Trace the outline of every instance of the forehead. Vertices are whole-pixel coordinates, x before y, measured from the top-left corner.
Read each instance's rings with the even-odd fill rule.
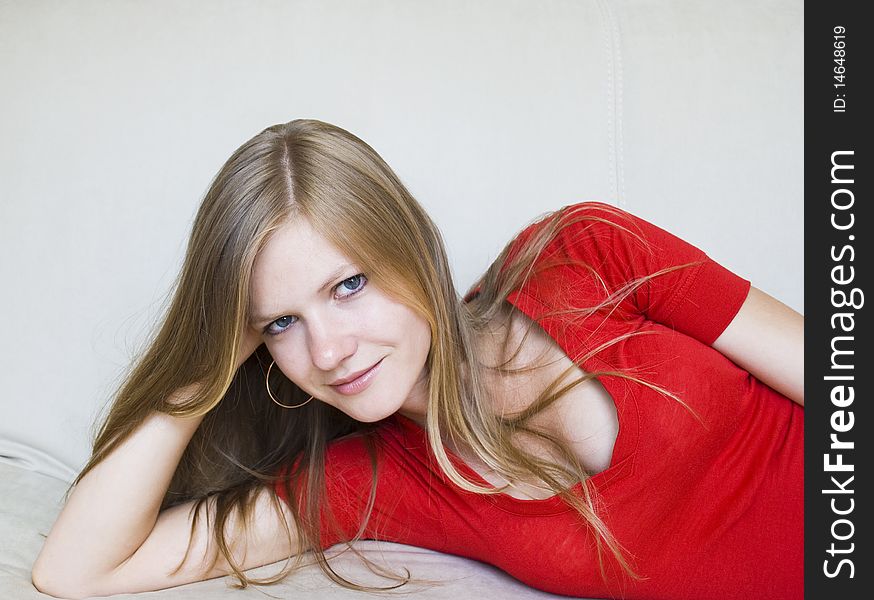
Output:
[[[327,277],[342,275],[338,271],[353,262],[315,230],[306,217],[299,215],[286,222],[271,234],[255,259],[250,286],[250,298],[253,315],[265,316],[281,310],[292,301],[303,300],[307,296],[316,294]]]

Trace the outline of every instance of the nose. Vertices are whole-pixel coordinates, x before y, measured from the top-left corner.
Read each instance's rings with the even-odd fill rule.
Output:
[[[309,342],[309,347],[312,363],[319,369],[323,371],[333,371],[348,357],[353,355],[357,349],[357,341],[346,325],[335,320],[323,319],[316,320],[310,319],[308,324]]]

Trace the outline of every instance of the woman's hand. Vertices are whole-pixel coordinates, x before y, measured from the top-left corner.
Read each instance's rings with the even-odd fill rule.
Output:
[[[217,576],[231,571],[221,560],[211,567],[200,559],[209,549],[211,518],[202,519],[194,544],[201,554],[185,561],[185,568],[170,576],[174,568],[186,557],[192,522],[193,501],[161,512],[161,504],[184,450],[205,416],[181,417],[155,412],[79,481],[52,529],[32,571],[33,584],[43,592],[58,596],[77,597],[156,589]],[[276,533],[288,526],[275,511],[262,510],[253,533],[240,542],[248,568],[287,556],[291,548],[271,543]],[[246,324],[239,339],[237,369],[249,358],[263,341],[260,333]],[[173,402],[187,402],[196,391],[197,384],[175,391]]]

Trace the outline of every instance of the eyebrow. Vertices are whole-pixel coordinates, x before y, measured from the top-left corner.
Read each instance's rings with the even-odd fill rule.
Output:
[[[353,265],[351,263],[347,263],[340,266],[334,271],[329,276],[319,288],[316,294],[320,294],[347,270]],[[288,313],[281,313],[274,316],[258,315],[253,315],[249,322],[254,326],[257,326],[271,322],[287,314]]]

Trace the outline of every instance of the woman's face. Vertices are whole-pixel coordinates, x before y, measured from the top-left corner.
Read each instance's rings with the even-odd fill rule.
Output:
[[[399,411],[413,418],[424,416],[427,396],[427,373],[425,366],[431,340],[429,324],[410,308],[393,300],[368,279],[365,272],[313,229],[305,217],[297,216],[275,231],[256,259],[250,291],[253,319],[251,326],[262,333],[263,339],[278,368],[293,382],[314,398],[334,406],[359,422],[374,422]]]

